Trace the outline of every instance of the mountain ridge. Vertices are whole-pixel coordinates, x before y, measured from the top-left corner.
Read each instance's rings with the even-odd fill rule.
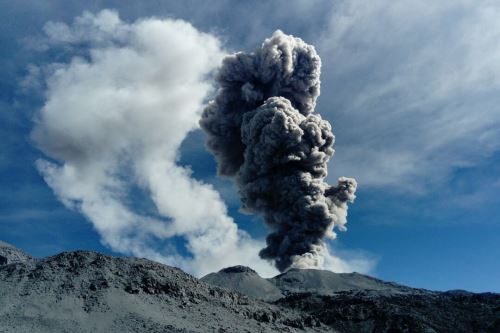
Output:
[[[97,252],[77,251],[62,253],[39,260],[34,266],[18,262],[0,266],[0,331],[15,332],[33,331],[38,332],[117,332],[131,331],[162,332],[198,332],[223,330],[230,332],[240,329],[250,332],[288,332],[290,327],[303,325],[309,315],[303,318],[297,310],[282,313],[277,306],[253,299],[241,294],[206,284],[177,268],[168,266],[145,259],[106,256]],[[310,331],[322,331],[312,327]]]
[[[176,268],[145,259],[109,256],[92,251],[73,251],[35,260],[30,256],[24,261],[0,264],[0,332],[108,332],[337,332],[500,332],[500,294],[477,294],[460,291],[436,292],[417,289],[386,282],[359,274],[337,274],[332,272],[303,270],[291,271],[271,279],[282,280],[291,274],[291,279],[282,285],[282,297],[266,301],[230,289],[228,283],[222,288],[198,279]],[[367,286],[371,280],[383,286],[403,288],[406,292],[386,292],[382,289],[343,289],[339,287],[331,293],[321,293],[322,288],[311,288],[310,275],[322,277],[323,287],[332,287],[332,278],[354,279],[350,286]],[[254,270],[241,266],[225,268],[214,274],[223,274],[228,281],[244,278],[253,283],[258,275]],[[267,279],[262,279],[273,286],[278,288]],[[301,283],[294,284],[294,277]]]
[[[370,291],[379,294],[429,293],[434,292],[426,289],[408,287],[394,282],[388,282],[366,275],[355,272],[351,273],[335,273],[330,271],[317,269],[300,269],[292,268],[271,278],[262,278],[251,268],[239,265],[225,268],[216,273],[210,273],[199,280],[231,290],[234,290],[253,297],[268,301],[274,301],[285,296],[300,293],[312,293],[320,295],[331,295],[345,291]]]
[[[28,262],[33,262],[36,260],[32,256],[10,244],[2,241],[0,241],[0,265],[15,263]]]

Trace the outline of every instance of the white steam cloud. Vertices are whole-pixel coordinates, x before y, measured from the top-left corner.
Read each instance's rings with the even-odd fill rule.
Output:
[[[75,19],[72,25],[50,22],[45,27],[49,47],[60,46],[76,54],[68,63],[49,65],[54,70],[47,80],[46,103],[36,116],[32,138],[35,143],[51,160],[37,160],[37,167],[58,198],[68,207],[82,212],[93,224],[104,244],[119,252],[148,258],[177,266],[198,276],[230,265],[243,264],[251,266],[264,276],[269,276],[277,272],[268,262],[260,259],[257,254],[264,245],[264,241],[253,239],[228,216],[225,204],[212,186],[191,178],[190,170],[176,164],[181,143],[190,131],[197,129],[204,102],[211,88],[207,77],[219,64],[224,55],[217,37],[200,32],[188,23],[180,20],[148,18],[131,24],[121,21],[116,11],[104,10],[97,14],[86,13]],[[365,271],[370,269],[370,262],[362,260],[350,263],[326,254],[325,268],[340,271]],[[138,190],[149,197],[156,210],[155,215],[139,212],[131,194]],[[173,249],[159,250],[156,245],[173,237],[182,237],[189,255],[182,254]]]

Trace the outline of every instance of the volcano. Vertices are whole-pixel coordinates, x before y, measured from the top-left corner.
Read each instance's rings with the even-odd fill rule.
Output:
[[[125,257],[115,257],[87,251],[65,252],[47,258],[37,259],[6,243],[0,244],[0,332],[213,332],[500,332],[500,295],[492,293],[477,294],[464,291],[439,292],[412,288],[355,273],[337,274],[329,271],[292,269],[275,277],[267,279],[261,277],[251,268],[240,266],[230,267],[204,277],[200,280],[176,268],[145,259]]]

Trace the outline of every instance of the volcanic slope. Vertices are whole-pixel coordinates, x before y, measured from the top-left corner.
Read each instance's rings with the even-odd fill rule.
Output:
[[[0,332],[190,332],[296,332],[299,326],[311,332],[330,331],[309,314],[304,317],[297,311],[283,308],[237,293],[206,284],[178,269],[143,259],[111,257],[91,252],[66,252],[58,255],[37,261],[35,265],[19,262],[0,266]]]
[[[243,294],[259,299],[267,301],[274,301],[284,296],[278,287],[269,281],[261,277],[251,268],[243,266],[235,266],[223,269],[216,273],[211,273],[201,278],[201,281],[224,288],[237,291]]]
[[[369,276],[356,273],[335,273],[327,270],[307,269],[291,269],[281,274],[268,280],[278,288],[284,295],[308,292],[323,295],[329,295],[344,291],[353,291],[370,290],[382,294],[417,293],[421,290],[408,287],[391,282],[386,282]]]
[[[203,282],[175,268],[144,259],[106,256],[95,252],[67,252],[44,259],[34,259],[11,246],[1,243],[0,253],[10,261],[0,265],[0,332],[69,332],[73,333],[88,332],[332,332],[454,332],[500,333],[500,295],[491,293],[477,294],[464,291],[439,292],[411,288],[383,281],[359,274],[339,274],[317,270],[290,270],[271,279],[264,279],[249,268],[241,266],[227,268],[202,279],[208,282],[223,285],[226,289]],[[265,302],[256,298],[263,298],[267,291],[270,301]]]
[[[252,272],[252,284],[242,277],[242,273],[251,269],[237,265],[208,275],[205,281],[257,297],[262,297],[254,287],[268,282],[276,286],[283,296],[273,303],[284,308],[292,309],[314,316],[323,324],[339,332],[454,332],[483,332],[500,333],[500,295],[491,293],[476,294],[464,291],[441,292],[412,288],[391,282],[387,282],[368,276],[357,273],[335,273],[323,270],[303,269],[291,269],[273,278],[265,279]],[[260,278],[259,284],[253,282]]]
[[[0,241],[0,265],[4,265],[14,263],[31,263],[35,260],[30,255],[6,242]]]
[[[256,298],[268,301],[273,301],[289,295],[300,293],[312,293],[320,295],[333,295],[339,292],[346,291],[369,291],[382,295],[409,293],[415,294],[428,291],[420,289],[411,288],[391,282],[387,282],[368,276],[357,273],[335,273],[327,270],[305,269],[291,269],[275,277],[267,279],[261,277],[249,267],[241,266],[235,266],[226,268],[216,273],[211,273],[202,278],[201,280],[210,284],[237,291],[246,295]]]

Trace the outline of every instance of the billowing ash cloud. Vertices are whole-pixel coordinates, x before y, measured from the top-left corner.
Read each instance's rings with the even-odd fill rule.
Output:
[[[204,110],[200,124],[208,134],[207,146],[217,158],[220,175],[233,177],[238,186],[244,210],[262,215],[272,231],[267,238],[267,246],[259,252],[263,259],[274,260],[277,268],[282,272],[290,267],[321,267],[328,252],[324,242],[325,237],[335,238],[334,227],[345,229],[348,202],[352,202],[355,198],[356,180],[348,178],[340,178],[337,186],[330,186],[324,180],[327,175],[327,163],[333,154],[334,136],[329,123],[313,112],[320,92],[320,73],[321,61],[314,48],[298,38],[276,31],[270,39],[266,39],[261,48],[252,53],[241,52],[225,57],[216,79],[219,89],[215,98]]]

